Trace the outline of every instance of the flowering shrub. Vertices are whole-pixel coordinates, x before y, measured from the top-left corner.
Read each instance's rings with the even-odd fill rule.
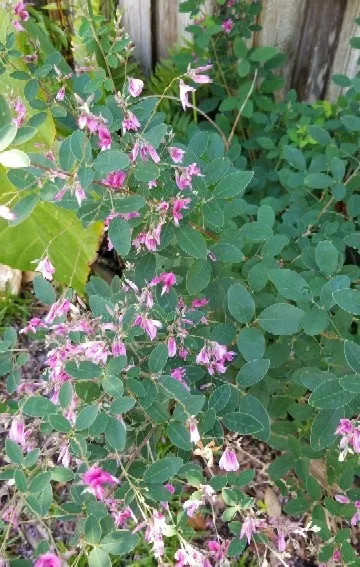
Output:
[[[114,277],[110,283],[91,276],[81,297],[74,290],[73,278],[82,251],[81,245],[65,287],[56,289],[52,284],[70,252],[66,247],[53,249],[50,236],[36,262],[35,295],[49,308],[46,316],[32,318],[20,334],[43,342],[46,354],[44,374],[31,381],[23,380],[21,370],[29,358],[18,348],[16,330],[7,328],[0,346],[0,373],[6,377],[0,405],[6,430],[1,471],[6,499],[1,511],[3,534],[0,562],[19,566],[12,554],[12,535],[30,521],[40,526],[44,536],[25,565],[44,567],[85,564],[91,567],[111,565],[146,542],[158,564],[209,566],[230,564],[254,541],[260,564],[267,565],[272,553],[279,564],[288,565],[290,547],[307,540],[319,563],[359,564],[351,543],[350,525],[359,525],[360,493],[354,485],[360,450],[359,398],[360,350],[356,317],[360,313],[359,268],[348,260],[351,250],[360,247],[356,221],[360,213],[358,185],[359,78],[336,77],[339,83],[349,88],[336,105],[298,103],[293,92],[277,104],[272,95],[280,83],[272,71],[281,59],[274,48],[247,48],[240,34],[247,38],[259,6],[230,2],[213,18],[201,19],[193,29],[198,60],[173,79],[182,109],[204,113],[205,106],[216,115],[190,127],[187,140],[180,144],[158,107],[167,94],[143,97],[143,80],[128,76],[120,90],[114,85],[113,70],[127,61],[132,48],[118,21],[113,29],[100,17],[91,18],[86,8],[80,30],[81,42],[99,56],[87,70],[70,71],[57,51],[43,58],[26,27],[31,24],[25,3],[8,4],[9,20],[1,54],[7,76],[22,85],[15,99],[10,88],[1,102],[0,160],[13,191],[1,195],[0,213],[7,231],[31,216],[36,202],[70,213],[86,229],[103,226],[109,251],[113,249],[126,261],[122,278]],[[266,471],[284,501],[283,514],[276,518],[243,489],[254,481],[254,469],[241,467],[241,437],[251,435],[280,453]],[[49,146],[31,142],[39,121],[51,113],[59,134]],[[191,519],[204,514],[214,534],[200,545]],[[26,70],[14,70],[14,58],[21,57],[21,44],[36,50],[25,55]],[[54,535],[59,526],[71,526],[71,535],[59,541]],[[225,55],[221,65],[215,63],[216,41]],[[207,90],[199,109],[194,102],[202,88]],[[315,474],[315,462],[322,463],[322,478]],[[185,8],[196,11],[198,2],[187,2]],[[28,105],[35,113],[28,121]],[[57,230],[71,232],[71,224]],[[218,531],[220,521],[227,529]]]

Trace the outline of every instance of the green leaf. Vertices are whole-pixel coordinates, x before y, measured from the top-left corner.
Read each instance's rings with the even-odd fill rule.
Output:
[[[240,249],[233,245],[224,242],[220,242],[212,246],[212,251],[215,255],[217,261],[220,261],[225,263],[234,264],[242,262],[244,260],[244,256]]]
[[[46,417],[51,414],[56,412],[56,407],[49,399],[39,395],[37,396],[32,396],[26,399],[25,403],[23,407],[23,413],[29,416],[34,417]]]
[[[113,555],[118,556],[129,554],[137,545],[139,541],[139,537],[127,530],[118,530],[109,534],[103,538],[100,543],[100,548]]]
[[[354,374],[350,375],[346,375],[341,377],[340,380],[341,387],[345,390],[349,392],[360,393],[360,375],[358,374]]]
[[[159,379],[159,383],[163,386],[164,390],[168,396],[178,401],[184,402],[189,396],[189,392],[187,388],[182,384],[175,379],[170,376],[161,376]]]
[[[25,493],[27,490],[28,486],[26,477],[24,473],[19,469],[17,469],[14,474],[14,478],[16,487],[20,492]]]
[[[183,463],[182,459],[178,457],[166,457],[155,462],[148,467],[143,477],[143,481],[150,484],[157,484],[164,483],[172,477],[177,474]]]
[[[319,242],[315,250],[315,260],[319,268],[326,276],[330,276],[337,270],[338,264],[338,259],[339,255],[337,250],[333,244],[329,240]]]
[[[224,215],[222,210],[219,205],[215,202],[205,203],[202,207],[202,212],[204,221],[204,225],[210,229],[216,232],[220,232],[224,224]]]
[[[186,277],[186,286],[188,291],[190,295],[195,295],[199,293],[205,289],[209,283],[211,276],[212,271],[211,267],[211,263],[207,260],[195,260],[188,270]]]
[[[136,403],[135,399],[127,396],[125,396],[117,399],[110,405],[109,409],[110,413],[117,415],[120,415],[127,412],[134,407],[135,403]]]
[[[221,199],[229,198],[234,197],[239,197],[243,195],[247,187],[254,176],[254,172],[250,171],[238,171],[224,177],[216,186],[213,193],[213,197]]]
[[[156,271],[156,260],[154,254],[146,254],[138,259],[136,263],[135,270],[135,276],[134,280],[137,286],[144,287],[146,283],[151,281],[155,277]]]
[[[179,245],[185,253],[195,258],[203,260],[207,259],[208,252],[205,240],[201,233],[189,227],[182,227],[176,231],[176,235],[177,241]]]
[[[261,423],[256,418],[251,415],[247,413],[239,412],[232,412],[222,417],[223,424],[232,431],[239,434],[246,435],[253,434],[260,431],[263,427]]]
[[[120,452],[124,450],[126,442],[126,428],[123,422],[118,419],[114,417],[110,417],[109,422],[106,428],[105,433],[105,437],[108,444],[115,450]]]
[[[333,292],[338,289],[350,288],[350,278],[345,275],[339,275],[332,278],[325,283],[321,291],[320,300],[320,306],[326,310],[330,310],[335,304],[333,297]]]
[[[349,289],[339,289],[333,292],[333,298],[336,304],[340,306],[343,309],[348,312],[356,315],[360,315],[360,291],[351,288]]]
[[[288,162],[292,166],[296,169],[303,171],[306,169],[306,162],[302,152],[298,149],[292,146],[283,146],[283,156]]]
[[[360,373],[360,345],[348,340],[344,340],[344,352],[346,360],[348,364],[355,372]]]
[[[237,375],[236,380],[237,384],[241,387],[248,387],[258,382],[263,379],[267,372],[270,366],[270,359],[259,359],[257,360],[253,360],[245,364],[240,370]]]
[[[55,290],[51,283],[38,274],[36,274],[33,281],[34,291],[37,298],[43,303],[48,305],[52,305],[56,300],[56,295]]]
[[[11,462],[15,464],[22,465],[24,459],[23,454],[23,452],[20,446],[16,443],[9,439],[5,439],[5,450],[7,455]]]
[[[170,440],[175,446],[186,451],[192,451],[192,444],[190,439],[190,435],[188,430],[182,423],[174,422],[170,422],[167,427],[167,433]]]
[[[302,325],[305,333],[310,336],[314,336],[321,333],[328,327],[330,320],[328,313],[314,305],[305,314]]]
[[[253,50],[250,56],[250,60],[257,62],[264,62],[270,59],[276,55],[277,55],[278,51],[275,47],[265,46],[263,47],[258,47]]]
[[[285,475],[292,469],[294,465],[294,461],[292,455],[288,453],[285,453],[274,460],[270,464],[268,468],[268,473],[270,477],[273,481],[282,480]]]
[[[15,137],[17,132],[17,127],[13,124],[7,124],[0,129],[0,153],[4,150],[11,144]]]
[[[355,397],[355,393],[348,392],[343,389],[340,384],[339,379],[331,379],[333,380],[328,380],[324,383],[319,385],[310,396],[308,403],[314,407],[321,409],[336,409],[344,406],[348,403]]]
[[[356,132],[360,130],[360,118],[354,115],[355,114],[351,114],[349,115],[345,115],[341,117],[340,118],[341,123],[345,126],[346,129],[352,132]]]
[[[84,534],[86,542],[90,544],[96,544],[100,541],[101,537],[101,532],[102,532],[100,524],[97,518],[93,515],[89,515],[86,519],[84,529]]]
[[[270,279],[278,290],[278,292],[286,298],[295,301],[311,300],[311,292],[308,284],[297,272],[286,269],[270,269],[268,273]]]
[[[0,163],[3,167],[8,168],[25,168],[30,166],[30,160],[26,153],[20,150],[14,149],[3,151],[0,155]]]
[[[263,357],[265,350],[265,338],[261,330],[251,327],[247,328],[243,328],[240,332],[237,341],[237,345],[240,352],[246,361],[249,361]]]
[[[250,415],[259,421],[261,425],[261,429],[254,436],[263,441],[268,441],[270,434],[270,419],[268,414],[266,410],[259,400],[255,397],[248,394],[241,398],[239,405],[239,411],[246,413]]]
[[[298,497],[286,503],[284,507],[284,511],[288,514],[294,516],[302,515],[303,514],[310,508],[311,504],[311,502],[304,497]]]
[[[111,242],[116,250],[121,256],[126,257],[130,251],[131,247],[131,230],[129,224],[124,220],[120,218],[114,218],[110,223],[108,232],[109,238]]]
[[[305,314],[304,311],[292,305],[285,303],[278,303],[280,304],[275,304],[268,307],[261,312],[258,319],[260,326],[265,330],[275,335],[291,335],[296,333],[300,328],[303,318]]]
[[[75,429],[79,431],[84,430],[89,428],[95,420],[98,414],[99,410],[98,406],[94,404],[95,405],[89,405],[81,409],[77,416],[75,424]]]
[[[72,428],[71,424],[63,415],[56,413],[49,415],[48,420],[51,426],[52,427],[57,431],[64,433],[68,433],[70,432]]]
[[[333,183],[333,179],[329,176],[323,173],[311,173],[305,177],[305,184],[309,187],[315,189],[325,189],[331,187]]]
[[[255,303],[253,298],[249,292],[246,287],[239,283],[238,283],[231,286],[228,291],[228,306],[229,310],[232,315],[238,322],[243,323],[249,323],[252,319],[254,315],[255,311]]]
[[[232,392],[230,385],[226,384],[223,384],[216,389],[211,395],[209,399],[209,408],[211,408],[217,413],[223,409],[227,405],[230,400]]]
[[[327,130],[318,126],[312,125],[311,124],[308,128],[308,132],[311,137],[318,143],[321,145],[325,146],[331,143],[331,139],[330,135]]]
[[[104,550],[98,547],[92,549],[88,556],[88,559],[89,567],[110,567],[112,566],[112,562],[108,553]]]
[[[162,343],[157,346],[151,353],[148,360],[148,367],[150,372],[156,374],[161,372],[166,365],[168,358],[168,350],[166,345]]]
[[[37,494],[43,491],[45,486],[50,483],[51,477],[51,473],[49,472],[39,472],[31,481],[28,490],[31,493]]]
[[[136,180],[142,182],[148,182],[152,180],[156,180],[159,176],[160,172],[158,167],[152,161],[148,160],[149,161],[139,161],[137,162],[134,174]]]
[[[102,373],[102,368],[98,365],[88,360],[79,362],[75,361],[70,361],[65,364],[65,369],[68,374],[72,377],[78,379],[87,380],[100,377]]]
[[[93,164],[94,168],[102,173],[108,173],[113,171],[124,170],[129,166],[130,162],[129,158],[123,151],[119,150],[107,150],[99,153]]]

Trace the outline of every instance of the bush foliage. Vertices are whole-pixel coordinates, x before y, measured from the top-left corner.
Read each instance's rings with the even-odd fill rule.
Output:
[[[344,91],[337,102],[300,103],[292,90],[281,100],[274,95],[284,84],[278,73],[285,56],[272,47],[248,47],[260,4],[220,0],[214,17],[204,16],[198,0],[189,0],[180,6],[197,18],[190,28],[194,43],[174,53],[171,63],[159,67],[147,92],[142,80],[130,75],[132,47],[118,17],[111,24],[84,5],[76,40],[88,57],[73,70],[20,2],[2,10],[1,39],[2,95],[0,99],[0,215],[1,261],[22,269],[38,266],[33,288],[38,299],[50,308],[45,318],[32,318],[21,332],[46,344],[45,373],[31,382],[21,379],[28,355],[17,347],[17,331],[8,327],[0,344],[0,372],[7,386],[0,407],[7,430],[0,478],[6,482],[8,497],[2,511],[2,564],[48,566],[88,564],[92,567],[130,563],[129,554],[145,541],[160,565],[231,565],[254,540],[259,563],[265,565],[271,554],[284,566],[290,557],[287,545],[299,538],[318,562],[341,561],[343,565],[359,565],[349,529],[360,521],[360,493],[355,481],[359,471],[360,435],[360,345],[357,318],[360,312],[358,252],[360,91],[359,77],[334,76]],[[285,501],[282,517],[275,519],[245,489],[254,479],[254,470],[239,468],[240,436],[253,436],[278,452],[267,473]],[[87,278],[103,233],[107,243],[126,263],[122,275],[109,283],[98,277]],[[34,560],[17,562],[12,545],[13,530],[34,519],[47,535],[34,551]],[[213,522],[213,538],[202,546],[188,520],[200,510]],[[70,538],[60,541],[53,535],[69,521],[75,528]],[[315,474],[314,463],[319,463],[324,477]],[[226,523],[226,530],[217,534],[218,522]]]

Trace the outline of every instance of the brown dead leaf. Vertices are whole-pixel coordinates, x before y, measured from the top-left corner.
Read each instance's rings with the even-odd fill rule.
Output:
[[[268,516],[272,518],[277,518],[281,517],[282,512],[280,503],[278,498],[274,491],[271,487],[267,487],[265,491],[264,500]]]
[[[201,514],[200,513],[188,518],[188,524],[196,531],[204,531],[206,528],[206,522],[205,517]]]
[[[309,471],[318,481],[324,489],[329,490],[333,495],[339,492],[339,488],[336,484],[328,485],[327,481],[326,466],[324,459],[318,459],[316,460],[310,460],[310,467]]]

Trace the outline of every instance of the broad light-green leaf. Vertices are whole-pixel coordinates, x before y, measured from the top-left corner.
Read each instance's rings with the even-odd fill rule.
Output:
[[[299,331],[305,314],[304,311],[292,305],[285,303],[278,303],[268,307],[261,312],[258,319],[260,326],[265,330],[275,335],[292,335]]]

